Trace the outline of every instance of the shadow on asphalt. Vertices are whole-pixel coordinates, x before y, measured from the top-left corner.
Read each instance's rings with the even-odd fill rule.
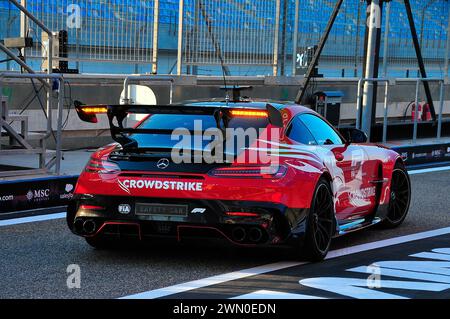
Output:
[[[156,241],[146,242],[130,241],[114,242],[114,247],[105,250],[92,248],[86,243],[83,250],[86,254],[90,254],[119,260],[125,258],[143,261],[168,260],[181,263],[185,263],[191,260],[204,260],[212,263],[216,262],[221,263],[231,263],[236,262],[244,264],[256,264],[260,265],[270,263],[282,261],[308,261],[297,256],[297,252],[294,248],[286,247],[260,247],[256,246],[250,247],[242,247],[233,245],[225,241],[208,239],[208,241],[190,240],[184,240],[181,243],[164,241]],[[332,240],[331,250],[353,246],[352,242],[358,242],[364,239],[368,231],[374,230],[365,230],[349,234]]]
[[[240,247],[218,240],[208,240],[208,242],[201,242],[194,240],[186,240],[180,243],[174,242],[146,242],[126,241],[114,243],[114,247],[105,250],[93,248],[86,244],[86,253],[106,254],[113,258],[130,257],[135,257],[141,259],[147,259],[178,260],[181,264],[188,260],[199,259],[207,260],[211,262],[232,262],[233,260],[257,262],[274,262],[282,260],[293,259],[294,252],[291,248],[277,247]]]

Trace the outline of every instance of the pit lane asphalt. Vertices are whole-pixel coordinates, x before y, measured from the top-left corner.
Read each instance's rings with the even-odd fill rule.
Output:
[[[83,239],[70,234],[64,219],[54,220],[0,227],[0,298],[116,298],[220,274],[275,262],[289,260],[289,251],[274,249],[237,249],[224,244],[182,244],[146,245],[142,247],[125,247],[112,251],[97,251],[89,247]],[[372,228],[335,239],[331,249],[336,249],[429,230],[450,226],[450,171],[411,175],[413,197],[409,215],[401,227],[393,230],[383,230]],[[81,289],[68,289],[66,284],[67,276],[67,267],[72,264],[80,265],[81,272]]]

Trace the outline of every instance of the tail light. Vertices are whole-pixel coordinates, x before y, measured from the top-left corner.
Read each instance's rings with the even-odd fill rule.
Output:
[[[86,210],[102,210],[106,209],[102,206],[90,205],[81,204],[83,205],[80,205],[79,209]]]
[[[213,169],[209,173],[210,176],[218,177],[233,178],[253,178],[272,179],[276,179],[284,177],[287,171],[287,167],[283,165],[273,165],[271,166],[240,166],[220,168]]]
[[[225,213],[227,216],[236,217],[259,217],[260,215],[261,214],[250,212],[227,212]]]
[[[92,157],[89,161],[85,168],[85,172],[94,173],[109,174],[113,174],[121,171],[118,165],[112,162],[108,161],[106,157],[100,158],[98,158]]]

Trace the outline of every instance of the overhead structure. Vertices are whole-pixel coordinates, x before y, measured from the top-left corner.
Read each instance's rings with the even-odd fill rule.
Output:
[[[423,79],[427,78],[427,75],[422,54],[421,49],[418,38],[410,2],[409,0],[404,0],[405,5],[413,41],[414,46],[417,58],[419,65],[420,72]],[[433,120],[436,121],[436,114],[432,97],[428,81],[423,81],[424,88],[427,100],[430,107],[430,110]]]
[[[363,79],[374,79],[378,78],[381,41],[381,32],[383,4],[392,0],[366,0],[367,4],[367,22],[365,40],[365,52],[363,70]],[[358,120],[361,124],[362,130],[370,137],[371,129],[375,123],[376,117],[377,85],[376,81],[364,81],[364,86],[361,104],[362,108],[361,116]],[[318,44],[318,47],[305,75],[304,81],[295,99],[296,103],[301,104],[304,100],[309,83],[314,75],[313,71],[317,64],[344,0],[338,0],[336,3],[324,32]],[[413,42],[421,76],[422,79],[426,79],[427,75],[414,21],[411,5],[409,0],[404,0],[405,7],[411,32]],[[423,80],[424,90],[433,120],[436,121],[436,114],[428,80]]]
[[[381,42],[381,31],[383,7],[383,0],[368,0],[365,41],[365,45],[363,69],[363,79],[378,79]],[[370,141],[371,135],[371,129],[373,124],[375,124],[376,114],[377,93],[378,85],[377,81],[365,81],[363,85],[362,104],[362,109],[360,122],[362,131],[365,131]]]
[[[314,71],[325,45],[332,28],[339,12],[341,7],[344,0],[338,0],[335,6],[324,33],[321,38],[319,42],[318,47],[311,62],[308,67],[308,69],[305,75],[305,79],[303,84],[297,95],[296,100],[295,100],[297,104],[301,104],[305,95],[307,88],[312,77],[313,77]]]

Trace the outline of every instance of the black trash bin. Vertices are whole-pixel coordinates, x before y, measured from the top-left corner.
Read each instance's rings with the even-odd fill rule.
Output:
[[[317,112],[327,119],[332,125],[337,126],[339,125],[340,117],[340,111],[342,100],[344,95],[342,91],[321,91],[314,94],[315,98],[315,111]]]

